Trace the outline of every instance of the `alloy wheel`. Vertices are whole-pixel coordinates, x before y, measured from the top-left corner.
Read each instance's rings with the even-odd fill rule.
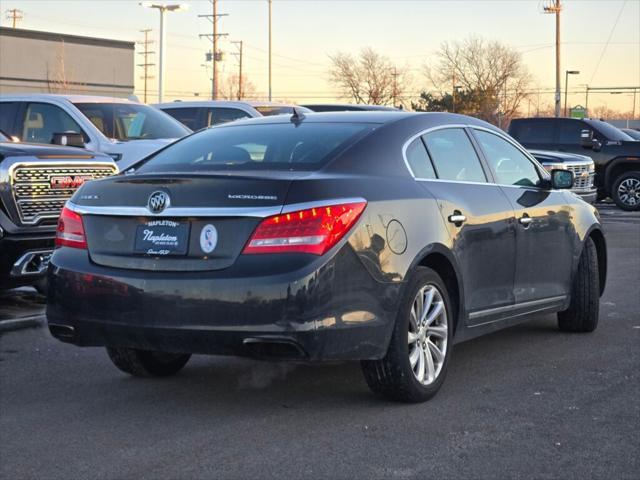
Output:
[[[442,370],[447,353],[448,331],[448,323],[446,307],[441,293],[435,285],[427,284],[419,290],[413,302],[410,314],[408,335],[409,357],[410,365],[416,379],[423,385],[429,385],[434,382]]]
[[[621,202],[626,205],[630,207],[634,207],[640,205],[640,180],[636,178],[628,178],[622,181],[618,187],[618,196]]]

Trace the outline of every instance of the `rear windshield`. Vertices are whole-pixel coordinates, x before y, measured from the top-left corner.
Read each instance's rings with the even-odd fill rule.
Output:
[[[190,133],[188,129],[165,113],[143,104],[131,103],[75,103],[74,105],[108,138],[124,141],[146,139],[180,138]]]
[[[261,115],[266,116],[271,116],[283,114],[293,114],[293,107],[289,106],[253,106]]]
[[[164,149],[148,159],[145,163],[138,168],[138,172],[172,172],[262,170],[314,171],[320,169],[339,152],[375,128],[376,124],[336,123],[305,123],[297,124],[288,122],[275,124],[248,124],[213,128],[196,133]]]

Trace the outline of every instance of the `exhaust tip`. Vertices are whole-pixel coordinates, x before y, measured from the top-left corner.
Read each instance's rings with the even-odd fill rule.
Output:
[[[291,339],[255,337],[256,338],[244,338],[243,344],[253,356],[262,358],[283,359],[303,359],[308,356],[302,347],[298,343]]]
[[[60,340],[70,342],[74,340],[76,336],[75,329],[73,326],[56,324],[49,324],[49,330],[52,335]]]

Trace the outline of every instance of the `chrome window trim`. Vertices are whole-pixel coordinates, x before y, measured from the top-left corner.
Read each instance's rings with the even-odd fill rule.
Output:
[[[296,211],[319,207],[331,206],[346,203],[366,202],[365,198],[357,197],[320,200],[316,201],[266,207],[170,207],[158,214],[150,212],[146,206],[93,206],[79,205],[69,200],[66,205],[67,208],[81,215],[122,216],[163,217],[247,217],[264,218],[276,215],[290,213]]]
[[[502,138],[514,146],[533,162],[535,166],[541,174],[542,178],[549,180],[550,176],[539,162],[528,151],[504,134],[485,127],[467,124],[448,124],[428,128],[410,137],[403,145],[402,150],[403,160],[408,171],[414,180],[421,182],[440,182],[475,185],[488,185],[509,188],[548,190],[538,186],[530,186],[512,185],[496,183],[489,179],[485,182],[480,182],[453,180],[436,178],[436,179],[416,177],[413,172],[408,162],[406,153],[409,146],[416,139],[430,132],[451,128],[473,129],[482,130]]]
[[[445,125],[442,125],[431,127],[411,136],[403,145],[402,150],[403,159],[406,167],[412,177],[416,180],[434,180],[426,178],[416,177],[411,168],[408,161],[406,153],[408,148],[413,141],[419,138],[428,133],[439,130],[453,128],[458,128],[465,129],[468,125],[460,124],[449,124]]]

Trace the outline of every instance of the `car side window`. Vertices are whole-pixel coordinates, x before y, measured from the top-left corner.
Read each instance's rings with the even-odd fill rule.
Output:
[[[540,181],[540,175],[538,169],[530,159],[522,152],[512,144],[498,135],[482,130],[475,130],[474,133],[485,155],[486,159],[496,178],[497,183],[504,185],[531,186],[537,186]]]
[[[192,130],[196,131],[207,126],[200,119],[200,114],[203,109],[198,107],[181,107],[176,108],[167,108],[162,110]]]
[[[459,128],[449,128],[434,131],[426,134],[423,137],[434,166],[438,178],[446,180],[480,182],[485,183],[487,180],[479,159],[471,142],[465,131]]]
[[[18,102],[2,102],[0,105],[0,130],[4,132],[9,135],[15,135],[14,128],[16,116],[20,105]]]
[[[251,116],[242,110],[234,108],[222,108],[216,107],[209,109],[209,120],[208,122],[209,126],[214,125],[231,122],[240,119],[244,118],[248,118]]]
[[[414,177],[421,179],[432,179],[436,178],[434,169],[423,142],[420,137],[410,143],[406,150],[406,159]]]
[[[581,132],[585,129],[590,129],[588,126],[580,121],[572,120],[563,120],[559,122],[559,130],[558,143],[568,145],[581,146]]]
[[[27,108],[23,123],[21,129],[21,141],[45,144],[52,143],[54,133],[59,133],[72,132],[84,134],[81,128],[77,123],[70,115],[60,108],[54,105],[43,103],[30,103]]]

